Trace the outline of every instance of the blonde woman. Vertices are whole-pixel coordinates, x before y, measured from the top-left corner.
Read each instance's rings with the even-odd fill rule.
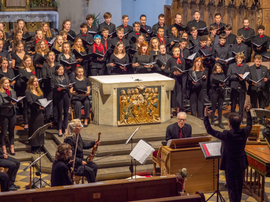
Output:
[[[42,40],[39,40],[37,44],[36,44],[34,57],[33,58],[33,64],[36,70],[36,75],[38,78],[42,78],[42,67],[45,61],[40,60],[41,57],[42,59],[42,56],[45,60],[47,56],[47,53],[50,51],[48,46],[46,44],[45,40],[41,39]]]
[[[18,32],[22,32],[23,35],[21,36],[26,39],[26,38],[30,37],[30,35],[26,27],[24,20],[20,19],[18,19],[17,21],[17,25],[16,23],[14,34],[16,34]]]
[[[41,24],[41,28],[43,35],[43,39],[45,39],[47,41],[51,41],[53,37],[51,32],[50,28],[46,22],[42,22]]]
[[[96,176],[98,168],[98,166],[93,162],[87,162],[83,157],[83,150],[92,148],[95,144],[100,144],[100,140],[93,141],[87,144],[88,143],[83,142],[82,138],[80,134],[82,127],[81,121],[78,119],[73,119],[68,125],[66,134],[65,135],[64,143],[66,143],[70,145],[73,152],[72,156],[74,156],[74,154],[76,146],[76,141],[78,138],[78,144],[76,154],[75,163],[75,167],[76,175],[83,176],[87,178],[88,183],[95,182],[96,180]]]
[[[40,127],[44,125],[44,113],[43,115],[44,108],[37,104],[38,102],[39,104],[39,99],[43,99],[43,93],[40,88],[39,84],[38,79],[36,76],[32,75],[29,79],[27,85],[27,89],[25,93],[27,102],[30,110],[29,119],[29,137],[31,137],[36,130]],[[33,153],[37,153],[39,147],[43,145],[44,145],[44,135],[42,135],[34,138],[30,140],[31,149]]]
[[[52,51],[54,51],[56,55],[56,59],[58,55],[59,54],[62,52],[62,45],[64,41],[63,42],[63,37],[61,35],[57,35],[53,45],[52,47]]]
[[[150,54],[154,56],[157,56],[159,53],[160,45],[159,41],[156,37],[152,37],[154,38],[151,38],[150,43]]]

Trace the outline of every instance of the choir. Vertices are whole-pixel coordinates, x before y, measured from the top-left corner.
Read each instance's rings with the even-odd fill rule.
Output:
[[[186,105],[190,105],[190,110],[192,115],[202,119],[205,104],[211,105],[213,111],[218,110],[218,120],[220,128],[225,128],[222,124],[222,108],[225,98],[225,91],[230,89],[231,97],[231,111],[234,112],[238,103],[239,107],[239,114],[243,116],[243,109],[247,92],[251,97],[252,106],[256,107],[258,101],[260,109],[269,105],[269,70],[260,63],[269,59],[267,51],[270,47],[269,37],[264,34],[265,27],[261,24],[256,31],[249,27],[249,21],[246,17],[243,21],[243,27],[238,29],[237,33],[232,33],[232,25],[222,23],[222,16],[219,12],[215,14],[213,24],[207,26],[205,22],[200,19],[200,11],[194,11],[192,20],[185,25],[182,22],[182,15],[179,13],[175,15],[175,23],[169,26],[165,24],[165,17],[163,13],[158,16],[158,22],[151,27],[147,23],[147,15],[141,15],[139,20],[130,25],[128,15],[122,15],[122,24],[117,27],[111,22],[112,16],[108,11],[104,15],[104,21],[97,26],[94,25],[94,15],[86,15],[86,21],[80,25],[80,32],[76,34],[73,30],[74,27],[69,19],[65,20],[57,36],[53,35],[47,23],[41,23],[41,29],[36,30],[32,47],[30,42],[31,37],[23,20],[19,19],[11,39],[3,30],[3,24],[0,22],[0,74],[2,78],[0,82],[0,99],[1,139],[3,151],[7,153],[5,138],[8,130],[10,145],[10,153],[15,156],[14,145],[14,130],[16,114],[23,114],[24,129],[28,131],[30,137],[36,129],[47,122],[53,121],[57,128],[60,137],[67,132],[68,118],[70,107],[74,108],[76,118],[81,119],[81,109],[84,108],[85,113],[83,125],[87,128],[91,103],[91,90],[88,76],[111,75],[141,73],[159,73],[175,79],[175,86],[171,94],[171,109],[176,108],[177,112],[186,110]],[[43,142],[45,137],[38,137],[30,141],[33,153]],[[247,63],[251,61],[251,53],[255,52],[254,65],[249,67]],[[42,102],[46,99],[51,102],[46,105]],[[211,123],[214,124],[215,117],[213,113]]]

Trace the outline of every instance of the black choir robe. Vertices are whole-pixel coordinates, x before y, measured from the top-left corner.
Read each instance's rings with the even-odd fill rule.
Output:
[[[180,137],[180,127],[179,127],[177,122],[173,124],[172,124],[167,127],[166,134],[166,141],[170,140],[171,139],[179,139]],[[190,125],[186,123],[185,123],[182,129],[182,138],[188,138],[192,136],[192,129],[191,125]]]
[[[113,31],[114,33],[116,29],[115,24],[112,23],[108,24],[106,22],[102,22],[104,23],[99,24],[98,29],[98,31],[102,31],[102,28],[107,28],[109,30],[109,34],[113,33]]]
[[[157,35],[157,31],[159,27],[160,27],[162,26],[158,23],[157,22],[154,26],[153,24],[152,30],[153,34]],[[165,36],[169,36],[169,33],[170,31],[168,26],[164,24],[163,26],[164,30],[164,34]]]
[[[257,50],[257,48],[254,44],[253,47],[255,54],[254,56],[259,55],[265,54],[266,53],[268,48],[269,48],[270,40],[268,36],[264,35],[261,35],[264,37],[260,37],[259,35],[256,35],[253,40],[253,42],[259,45],[263,43],[264,41],[265,43],[260,47],[263,47],[259,50]]]
[[[252,43],[251,43],[253,39],[254,35],[255,37],[255,33],[254,29],[250,28],[247,29],[249,30],[245,30],[244,26],[243,28],[238,29],[237,33],[243,34],[242,35],[246,38],[251,37],[245,41],[242,42],[246,45],[247,45],[248,49],[246,50],[248,51],[247,54],[248,58],[247,62],[251,61],[250,60],[251,55],[252,51]]]
[[[236,35],[235,35],[231,33],[227,36],[226,43],[224,44],[228,45],[235,44],[237,43],[236,39]]]
[[[204,21],[200,20],[197,22],[197,21],[193,19],[194,20],[189,21],[187,25],[189,29],[189,31],[192,27],[196,27],[196,29],[203,28],[205,28],[206,27],[206,23]],[[202,31],[198,31],[198,35],[200,36],[204,35],[208,35],[208,31],[207,28],[205,30],[201,32]]]
[[[246,58],[245,58],[244,62],[248,61],[247,60],[248,54],[247,56],[248,49],[247,45],[243,44],[245,43],[241,43],[239,44],[233,44],[231,48],[232,54],[230,55],[234,56],[233,52],[237,53],[239,52],[243,52]]]

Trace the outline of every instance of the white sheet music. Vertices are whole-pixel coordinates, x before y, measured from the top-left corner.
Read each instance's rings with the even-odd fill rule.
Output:
[[[141,139],[134,148],[131,152],[130,155],[131,156],[136,160],[142,164],[144,164],[151,153],[155,151],[153,147],[143,140]]]
[[[217,156],[221,155],[220,151],[221,147],[221,142],[214,142],[216,143],[212,143],[206,144],[206,146],[211,156]]]

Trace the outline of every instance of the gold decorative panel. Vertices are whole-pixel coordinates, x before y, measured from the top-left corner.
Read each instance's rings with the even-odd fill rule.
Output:
[[[8,0],[1,0],[2,5],[1,7],[1,11],[29,11],[30,9],[30,7],[29,0],[12,0],[11,2]]]

